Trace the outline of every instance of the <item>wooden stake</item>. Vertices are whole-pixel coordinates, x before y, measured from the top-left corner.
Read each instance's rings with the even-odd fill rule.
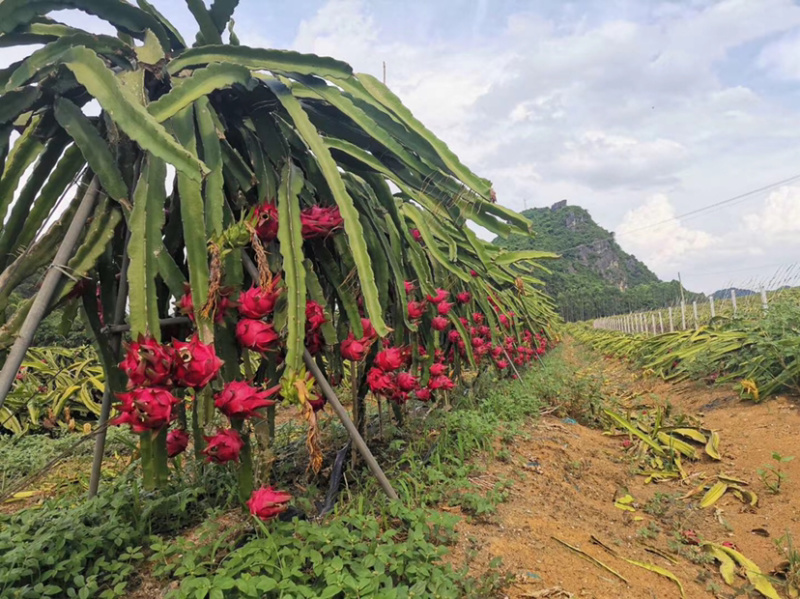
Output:
[[[358,387],[358,363],[354,361],[351,361],[351,386],[352,404],[353,420],[356,424],[356,427],[359,428],[360,419],[364,416],[359,414]],[[351,452],[351,466],[355,467],[357,456],[357,449],[354,443]]]
[[[351,420],[346,410],[339,401],[335,393],[307,349],[304,349],[304,360],[308,369],[315,378],[326,398],[336,412],[371,471],[388,497],[397,501],[399,498],[382,470]]]

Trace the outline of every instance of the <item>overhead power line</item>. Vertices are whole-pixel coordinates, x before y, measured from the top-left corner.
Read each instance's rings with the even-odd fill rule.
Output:
[[[631,230],[625,231],[626,234],[649,229],[678,220],[704,213],[733,203],[739,200],[747,199],[754,195],[792,182],[800,179],[800,174],[738,195],[694,210],[684,213],[647,225]]]
[[[633,233],[658,227],[681,219],[690,218],[712,210],[730,205],[734,205],[739,201],[745,200],[757,194],[795,181],[800,180],[800,174],[778,181],[714,203],[712,204],[653,223],[638,228],[625,231],[624,234]],[[556,253],[563,254],[570,251],[594,245],[597,241],[612,240],[617,240],[613,234],[611,236],[597,239],[591,242],[581,244],[571,247],[559,250],[555,250]]]

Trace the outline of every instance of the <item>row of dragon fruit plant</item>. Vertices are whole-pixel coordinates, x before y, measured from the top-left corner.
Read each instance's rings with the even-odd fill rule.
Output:
[[[439,401],[467,370],[509,375],[547,350],[546,331],[555,318],[551,301],[540,291],[536,271],[552,255],[535,251],[507,252],[480,239],[468,225],[470,221],[496,234],[531,233],[528,220],[497,203],[490,183],[474,174],[380,82],[333,58],[239,45],[231,23],[236,1],[189,4],[200,28],[192,47],[150,3],[135,7],[123,1],[59,0],[35,4],[13,1],[0,3],[0,41],[6,45],[44,44],[0,74],[4,93],[0,121],[3,165],[0,200],[0,311],[5,312],[11,292],[52,258],[90,180],[98,182],[102,191],[68,268],[70,276],[51,308],[78,300],[94,336],[110,387],[119,399],[114,424],[129,424],[139,436],[145,487],[158,488],[169,476],[168,460],[192,446],[195,458],[237,467],[240,497],[262,518],[281,510],[289,496],[266,487],[254,491],[251,437],[255,417],[274,421],[275,402],[299,405],[308,426],[307,444],[312,470],[323,462],[315,414],[325,403],[302,359],[307,347],[330,382],[340,384],[346,368],[353,376],[355,423],[363,430],[367,392],[398,405],[408,401]],[[64,8],[83,10],[107,22],[119,35],[97,35],[57,22],[48,13]],[[114,307],[119,293],[126,295],[131,338],[121,357],[114,353]],[[31,307],[31,301],[21,302],[0,328],[0,349],[10,346]],[[191,317],[191,326],[162,327],[177,311]],[[83,109],[94,100],[102,110],[97,117]],[[74,200],[63,200],[76,181],[80,185]],[[62,209],[58,219],[49,218],[57,204]]]

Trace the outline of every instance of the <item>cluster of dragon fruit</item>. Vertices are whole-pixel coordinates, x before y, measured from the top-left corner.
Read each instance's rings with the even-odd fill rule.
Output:
[[[469,310],[475,303],[469,291],[458,291],[450,302],[451,292],[441,289],[418,300],[418,287],[411,281],[405,282],[408,320],[420,326],[425,322],[438,335],[432,357],[422,345],[395,346],[379,338],[369,319],[361,317],[362,336],[357,339],[352,331],[338,348],[343,359],[366,367],[366,385],[374,395],[401,404],[413,399],[427,402],[456,387],[453,378],[455,359],[467,360],[470,352],[478,368],[493,366],[504,376],[518,376],[511,363],[520,367],[544,354],[549,344],[543,334],[524,330],[519,339],[509,334],[516,314],[497,314],[495,336],[483,312]],[[111,424],[129,424],[135,433],[164,431],[176,419],[182,399],[173,394],[181,389],[191,390],[195,399],[210,384],[214,390],[214,405],[231,423],[205,439],[203,453],[208,461],[217,464],[237,462],[246,443],[239,431],[244,420],[263,417],[260,411],[277,403],[283,387],[278,384],[256,384],[251,380],[218,381],[223,361],[216,355],[214,345],[204,344],[195,333],[189,340],[164,343],[143,336],[128,345],[120,367],[128,377],[128,391],[119,395],[118,415]],[[213,318],[220,323],[235,316],[235,336],[240,347],[274,359],[279,366],[285,356],[281,335],[271,320],[283,288],[279,276],[274,276],[264,285],[221,296]],[[302,212],[303,238],[325,237],[343,225],[338,209],[315,207]],[[251,513],[263,519],[273,518],[286,509],[290,496],[269,487],[256,490],[248,503]],[[313,356],[327,349],[320,329],[328,320],[324,307],[311,299],[306,304],[306,346]],[[265,204],[256,209],[256,233],[263,242],[277,238],[277,210],[273,204]],[[167,456],[173,458],[185,451],[191,439],[182,424],[167,433]],[[189,290],[177,303],[178,310],[193,320],[195,308]],[[315,412],[325,408],[325,398],[316,392],[306,399]],[[456,316],[455,308],[470,316]]]

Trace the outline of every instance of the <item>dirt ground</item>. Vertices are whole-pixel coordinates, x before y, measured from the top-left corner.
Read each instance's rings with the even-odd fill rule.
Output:
[[[778,495],[767,492],[756,471],[771,461],[774,450],[784,456],[800,455],[800,411],[796,402],[779,396],[757,404],[740,400],[733,388],[713,388],[697,383],[670,384],[654,378],[640,378],[619,361],[606,359],[566,343],[565,358],[603,379],[603,397],[615,396],[644,407],[669,401],[677,412],[700,416],[705,426],[720,433],[722,461],[716,462],[705,456],[697,462],[683,461],[689,480],[645,484],[646,477],[637,474],[620,438],[551,415],[527,427],[525,436],[511,447],[511,460],[486,462],[485,483],[507,478],[515,481],[508,501],[500,505],[495,521],[484,523],[462,521],[452,563],[462,563],[470,556],[477,571],[498,556],[516,577],[508,597],[651,599],[681,597],[677,585],[667,578],[624,561],[622,557],[668,569],[683,583],[686,598],[761,596],[740,576],[733,588],[724,583],[715,564],[697,563],[698,548],[678,541],[684,531],[694,531],[701,541],[730,542],[768,574],[784,559],[773,541],[788,532],[800,543],[800,458],[782,465],[787,476]],[[685,499],[678,498],[721,472],[746,480],[759,497],[758,507],[749,508],[728,493],[711,508],[699,509],[701,494]],[[560,543],[556,538],[589,554],[624,577],[624,581]],[[615,508],[615,499],[628,493],[634,497],[633,512]],[[655,511],[650,501],[656,493],[670,494]],[[592,535],[614,551],[616,557],[590,540]],[[658,549],[671,559],[649,552],[646,547]]]

